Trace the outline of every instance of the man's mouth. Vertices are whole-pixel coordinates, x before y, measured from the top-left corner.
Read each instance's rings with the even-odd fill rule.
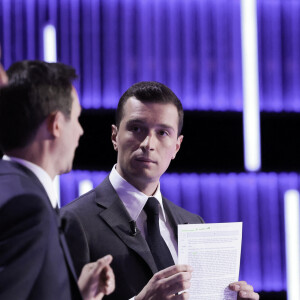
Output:
[[[151,163],[157,163],[155,161],[149,158],[145,157],[137,157],[136,160],[140,162]]]

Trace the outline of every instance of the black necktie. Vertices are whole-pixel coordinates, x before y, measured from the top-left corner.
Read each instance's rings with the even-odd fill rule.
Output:
[[[147,216],[147,230],[148,232],[147,241],[152,254],[157,266],[158,270],[161,270],[174,264],[174,262],[169,249],[165,242],[160,233],[159,224],[159,203],[157,199],[153,197],[149,197],[145,206],[144,210]]]

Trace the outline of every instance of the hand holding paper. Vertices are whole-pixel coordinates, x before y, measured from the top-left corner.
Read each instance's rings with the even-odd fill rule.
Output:
[[[232,290],[237,292],[238,294],[238,299],[255,300],[259,300],[259,294],[255,293],[252,286],[248,284],[244,281],[238,281],[240,282],[235,282],[230,284],[229,287]]]

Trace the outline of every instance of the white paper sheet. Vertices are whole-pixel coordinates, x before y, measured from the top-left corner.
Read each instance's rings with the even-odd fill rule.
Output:
[[[188,264],[192,266],[193,270],[191,282],[191,287],[189,290],[190,296],[190,300],[237,300],[237,293],[229,290],[228,285],[233,282],[238,281],[240,264],[241,243],[242,235],[242,222],[234,223],[218,223],[196,224],[190,224],[178,225],[178,264]]]

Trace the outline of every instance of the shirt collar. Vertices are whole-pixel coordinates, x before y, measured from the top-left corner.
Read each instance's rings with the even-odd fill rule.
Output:
[[[123,178],[116,170],[116,165],[114,165],[110,174],[109,179],[113,187],[117,193],[119,197],[125,206],[132,219],[136,221],[141,212],[149,197],[137,189]],[[166,221],[166,218],[162,200],[162,196],[160,190],[160,183],[155,192],[152,196],[156,198],[159,201],[162,214],[164,221]]]
[[[16,162],[22,165],[27,168],[34,173],[41,183],[45,190],[50,200],[53,207],[55,208],[57,205],[57,195],[54,186],[54,184],[49,174],[43,169],[39,166],[33,163],[26,160],[10,156],[4,155],[3,160]]]

